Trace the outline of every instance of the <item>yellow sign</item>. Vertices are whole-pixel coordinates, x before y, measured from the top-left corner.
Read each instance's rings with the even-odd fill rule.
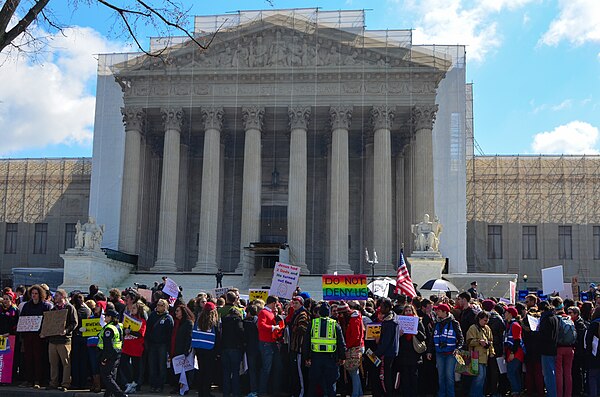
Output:
[[[249,301],[252,302],[257,299],[261,299],[266,302],[267,298],[269,294],[269,290],[265,289],[250,289],[249,292]]]
[[[0,351],[6,351],[8,346],[7,341],[8,343],[8,338],[0,335]]]
[[[87,337],[93,337],[98,336],[99,332],[104,328],[100,324],[100,318],[94,318],[92,319],[83,319],[82,322],[82,326],[86,329],[82,334],[82,336]]]
[[[136,332],[140,330],[142,323],[141,321],[133,318],[127,314],[124,314],[123,323],[123,329],[127,329],[128,328],[132,331]]]
[[[367,324],[365,341],[366,340],[374,340],[378,338],[379,338],[381,331],[381,324]]]

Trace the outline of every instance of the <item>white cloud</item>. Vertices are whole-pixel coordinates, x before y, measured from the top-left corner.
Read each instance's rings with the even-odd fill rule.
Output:
[[[596,146],[599,135],[599,129],[588,123],[580,121],[573,121],[566,124],[558,126],[551,131],[542,132],[535,135],[531,146],[534,153],[547,154],[600,154]]]
[[[467,52],[469,59],[478,62],[482,62],[487,54],[501,45],[501,36],[498,30],[498,23],[494,20],[496,15],[506,10],[513,11],[538,0],[483,0],[472,2],[460,0],[407,0],[402,6],[415,13],[417,17],[413,37],[415,44],[458,44],[467,45]]]
[[[558,111],[562,110],[569,109],[572,107],[573,101],[572,99],[567,99],[558,104],[553,106],[550,108],[554,111]]]
[[[565,40],[575,45],[581,45],[587,42],[600,42],[600,1],[596,0],[560,0],[560,12],[557,18],[552,21],[547,32],[544,33],[539,42],[546,45],[554,46]]]
[[[42,148],[48,145],[60,144],[79,145],[90,148],[92,140],[92,128],[94,117],[95,98],[89,90],[90,83],[96,78],[97,62],[95,54],[122,50],[122,46],[108,41],[92,28],[73,27],[64,30],[64,34],[59,33],[51,37],[50,46],[40,55],[42,59],[36,62],[14,51],[1,59],[0,78],[2,85],[0,92],[0,131],[3,138],[0,142],[0,155],[8,155],[12,152],[25,149]]]

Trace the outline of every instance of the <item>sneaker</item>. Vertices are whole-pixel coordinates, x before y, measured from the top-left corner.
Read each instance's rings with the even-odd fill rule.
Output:
[[[35,383],[33,385],[34,390],[35,389],[41,389],[41,386],[39,384]]]
[[[129,393],[131,389],[132,385],[132,383],[128,383],[125,385],[126,387],[124,391],[124,393]]]

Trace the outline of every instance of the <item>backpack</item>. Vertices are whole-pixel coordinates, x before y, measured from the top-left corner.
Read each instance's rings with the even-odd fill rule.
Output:
[[[570,317],[563,316],[559,316],[559,320],[558,345],[565,346],[571,346],[576,344],[577,336],[575,326],[573,322]]]

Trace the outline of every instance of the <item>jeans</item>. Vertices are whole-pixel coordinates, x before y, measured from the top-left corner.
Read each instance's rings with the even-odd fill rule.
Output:
[[[573,347],[564,346],[560,346],[557,348],[556,365],[556,377],[557,397],[572,397],[572,367],[574,356],[574,351]]]
[[[246,354],[248,365],[248,376],[249,380],[250,392],[258,393],[259,382],[258,378],[260,366],[260,362],[259,357],[260,357],[260,353],[256,351],[247,351]]]
[[[546,387],[547,393],[547,397],[557,397],[556,376],[555,364],[556,360],[556,356],[552,356],[542,355],[541,358],[543,376]]]
[[[221,355],[221,360],[223,371],[223,397],[229,397],[232,393],[235,397],[240,396],[240,376],[239,372],[242,359],[242,351],[237,349],[223,349]]]
[[[439,384],[438,397],[455,397],[454,388],[454,377],[456,362],[456,360],[452,354],[445,355],[445,354],[436,353],[436,364],[438,371],[438,380]]]
[[[484,389],[486,377],[487,369],[487,365],[479,363],[478,368],[478,374],[473,380],[471,384],[470,397],[479,397],[484,396]],[[488,359],[491,360],[491,358]]]
[[[148,345],[148,354],[149,372],[151,388],[162,390],[166,381],[166,376],[167,370],[166,366],[168,346],[166,343],[156,344],[152,343]]]
[[[262,365],[260,374],[259,387],[259,395],[267,394],[269,381],[271,372],[271,368],[273,363],[273,358],[275,354],[275,350],[277,347],[275,343],[271,343],[259,341],[259,348],[261,359]]]
[[[317,396],[317,385],[320,385],[323,392],[323,396],[332,397],[336,397],[336,383],[339,376],[339,368],[335,359],[331,357],[323,357],[318,353],[312,354],[311,365],[309,371],[309,379],[310,387],[308,395],[309,397]]]
[[[522,363],[517,359],[513,357],[513,361],[507,362],[507,375],[510,383],[512,395],[516,394],[521,393],[522,389],[522,384],[521,380],[522,374]]]
[[[352,392],[351,397],[359,397],[363,395],[362,385],[359,370],[359,368],[357,368],[353,370],[348,370],[348,372],[350,376],[352,384]]]

